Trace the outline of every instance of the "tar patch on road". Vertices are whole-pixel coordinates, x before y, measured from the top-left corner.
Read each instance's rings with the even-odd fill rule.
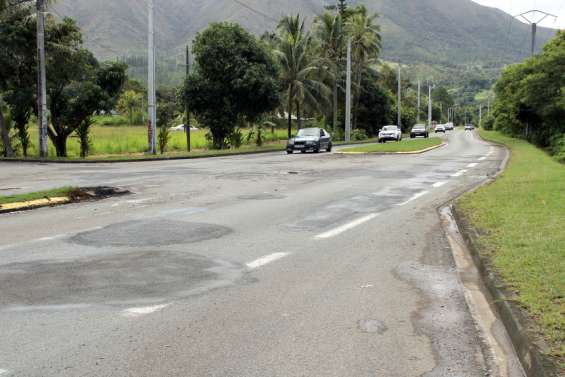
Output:
[[[186,297],[218,286],[218,284],[236,280],[241,276],[241,266],[232,265],[222,261],[214,261],[189,253],[158,250],[154,251],[120,253],[115,255],[81,259],[72,261],[54,262],[37,261],[0,266],[0,307],[49,306],[80,304],[106,304],[111,305],[158,302],[173,297]]]
[[[245,200],[273,200],[282,199],[286,198],[286,196],[278,194],[258,194],[254,195],[246,195],[238,196],[238,199]]]
[[[209,224],[158,219],[156,220],[131,221],[109,225],[101,229],[80,233],[70,239],[71,242],[87,246],[99,247],[118,246],[140,247],[151,246],[162,246],[178,244],[185,244],[220,238],[232,232],[232,229],[222,226]]]

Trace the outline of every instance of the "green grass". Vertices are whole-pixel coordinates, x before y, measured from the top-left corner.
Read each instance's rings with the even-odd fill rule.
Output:
[[[482,254],[511,290],[517,294],[517,303],[524,308],[539,326],[539,330],[550,346],[548,353],[565,370],[565,165],[558,163],[543,151],[524,141],[505,136],[497,132],[480,130],[481,136],[486,139],[505,144],[513,151],[508,168],[497,181],[463,197],[457,204],[468,218],[473,226],[481,231],[479,246]]]
[[[442,143],[442,139],[438,138],[429,138],[427,139],[406,139],[401,142],[390,142],[382,144],[374,144],[349,148],[342,149],[342,152],[361,153],[378,153],[401,152],[415,152],[439,145]]]
[[[147,129],[143,126],[104,126],[96,124],[91,131],[91,146],[90,157],[106,157],[116,155],[120,155],[125,156],[129,155],[142,154],[147,150]],[[185,132],[171,132],[170,142],[167,149],[170,154],[174,154],[187,151]],[[202,130],[191,133],[191,145],[193,150],[199,151],[208,149],[208,143],[206,139],[207,130]],[[68,138],[67,149],[69,158],[80,158],[80,146],[78,138],[74,135]],[[275,133],[271,133],[271,130],[267,130],[264,135],[265,143],[276,142],[280,140],[286,140],[287,131],[282,129],[275,129]],[[37,156],[37,127],[30,127],[30,134],[32,145],[28,153],[31,156]],[[49,141],[49,157],[56,157],[55,149]],[[248,131],[244,130],[244,136]],[[252,144],[244,146],[252,146]]]
[[[75,188],[71,187],[64,187],[61,188],[44,191],[22,194],[7,196],[0,196],[0,204],[6,204],[22,202],[35,200],[47,198],[62,197],[68,196],[68,194]]]

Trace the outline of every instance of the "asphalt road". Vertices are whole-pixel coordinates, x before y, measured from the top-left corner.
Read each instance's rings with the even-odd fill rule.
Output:
[[[491,376],[489,354],[473,321],[436,208],[496,172],[505,153],[499,148],[480,142],[475,134],[457,131],[448,136],[449,145],[420,156],[366,156],[330,154],[287,155],[283,153],[211,159],[123,164],[71,165],[49,164],[0,164],[0,193],[24,192],[68,185],[112,185],[130,189],[134,194],[124,197],[0,216],[0,376],[356,376]]]

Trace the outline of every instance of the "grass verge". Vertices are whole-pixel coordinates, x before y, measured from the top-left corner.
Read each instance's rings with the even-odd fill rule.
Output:
[[[525,141],[508,137],[497,132],[480,130],[484,139],[504,144],[512,150],[512,157],[506,170],[497,181],[463,197],[457,204],[469,221],[480,233],[478,244],[482,257],[507,284],[507,288],[516,295],[516,301],[529,315],[538,327],[537,332],[546,340],[549,347],[547,353],[565,372],[565,165],[558,163],[543,151]]]
[[[60,197],[65,197],[69,195],[75,188],[71,187],[64,187],[50,190],[37,192],[22,194],[7,196],[0,196],[0,205],[30,201],[41,199]]]
[[[398,143],[396,142],[380,144],[374,144],[355,147],[342,149],[342,152],[351,153],[382,153],[405,152],[417,152],[433,147],[441,145],[443,139],[437,138],[429,138],[427,139],[406,139]]]

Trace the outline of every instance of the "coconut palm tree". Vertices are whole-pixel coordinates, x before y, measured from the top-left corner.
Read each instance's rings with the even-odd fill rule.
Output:
[[[338,100],[339,80],[341,79],[344,51],[345,32],[343,26],[343,21],[340,13],[325,12],[315,19],[315,32],[320,44],[321,54],[324,62],[327,66],[330,73],[333,88],[333,100],[332,104],[333,120],[332,124],[335,131],[337,127],[338,118]]]
[[[378,14],[369,15],[366,7],[360,5],[356,10],[347,20],[345,24],[345,28],[352,44],[352,61],[356,84],[354,88],[355,92],[354,125],[356,124],[356,110],[360,95],[363,71],[376,62],[382,46],[382,40],[380,31],[380,27],[376,22]]]
[[[301,124],[301,105],[305,102],[321,110],[323,102],[330,92],[329,88],[318,78],[321,68],[312,57],[312,37],[305,29],[304,21],[298,15],[284,17],[279,24],[278,28],[280,36],[280,42],[275,52],[281,67],[281,81],[287,106],[288,118],[288,137],[292,137],[292,115],[295,104],[299,128]]]

